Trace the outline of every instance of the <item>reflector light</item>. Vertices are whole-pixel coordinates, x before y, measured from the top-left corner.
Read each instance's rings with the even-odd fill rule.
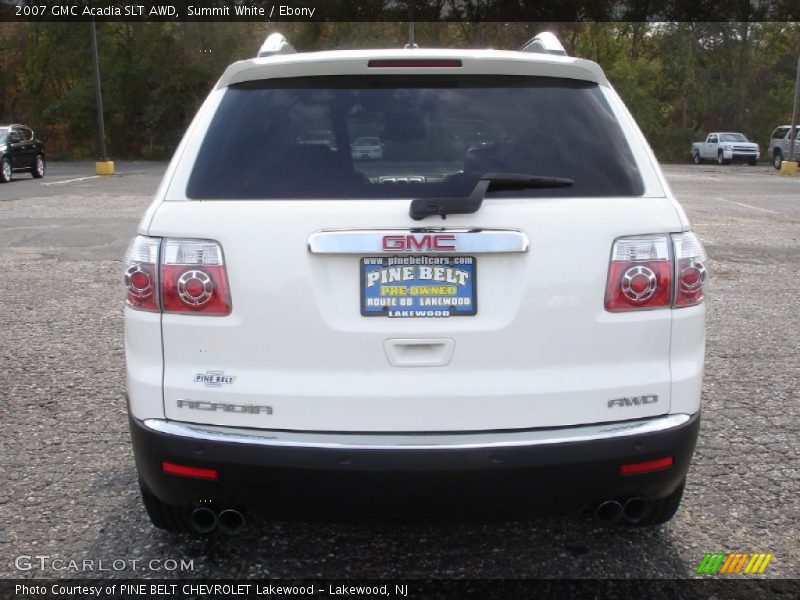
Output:
[[[424,68],[435,67],[461,67],[463,62],[459,59],[374,59],[368,61],[368,67],[373,68],[413,68],[420,67]]]
[[[671,455],[660,459],[628,464],[620,466],[620,475],[631,475],[661,470],[666,469],[672,466],[674,459]]]
[[[217,469],[186,466],[164,461],[162,464],[162,470],[166,473],[180,476],[211,480],[218,480],[218,474]]]

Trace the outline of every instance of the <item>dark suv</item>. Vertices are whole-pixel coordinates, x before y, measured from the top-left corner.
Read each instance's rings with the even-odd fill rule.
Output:
[[[37,139],[32,129],[23,125],[14,124],[4,126],[0,125],[0,183],[10,182],[15,171],[29,171],[34,178],[40,178],[44,176],[46,167],[43,143]]]

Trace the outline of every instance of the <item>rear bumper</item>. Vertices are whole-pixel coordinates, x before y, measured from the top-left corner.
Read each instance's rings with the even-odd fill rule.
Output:
[[[505,432],[436,434],[329,434],[269,431],[195,425],[163,420],[129,420],[137,468],[146,487],[165,503],[189,506],[203,502],[252,508],[276,506],[286,499],[294,509],[341,508],[396,510],[418,505],[436,510],[474,506],[487,507],[487,502],[498,499],[505,508],[557,506],[565,510],[608,499],[638,495],[648,499],[663,498],[679,486],[688,469],[699,429],[699,412],[693,415],[671,415],[650,419],[590,426]],[[163,461],[218,470],[218,480],[212,481],[169,475],[162,471]],[[657,459],[672,455],[674,462],[668,469],[635,475],[620,476],[620,465]]]

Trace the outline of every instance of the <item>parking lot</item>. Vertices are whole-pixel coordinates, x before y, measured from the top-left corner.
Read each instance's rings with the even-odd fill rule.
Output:
[[[701,434],[681,509],[672,523],[652,530],[609,529],[584,518],[532,519],[254,519],[242,534],[233,538],[219,534],[203,539],[153,529],[139,499],[125,413],[121,282],[121,257],[166,165],[161,163],[118,163],[116,177],[96,178],[89,163],[53,164],[42,181],[20,173],[12,183],[0,187],[0,466],[1,577],[165,577],[469,577],[492,578],[535,577],[690,577],[706,552],[773,552],[765,577],[800,578],[800,404],[797,390],[800,383],[800,178],[781,178],[770,166],[667,166],[664,171],[710,254],[712,275],[708,304],[707,361]],[[126,568],[103,573],[85,571],[17,570],[19,555],[42,555],[65,560],[127,560]],[[190,571],[165,570],[165,559],[193,561]]]

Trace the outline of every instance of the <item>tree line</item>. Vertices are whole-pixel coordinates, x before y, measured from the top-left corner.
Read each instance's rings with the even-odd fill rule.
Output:
[[[598,62],[630,109],[661,161],[684,161],[689,159],[689,145],[711,130],[741,131],[764,146],[773,128],[790,121],[797,60],[800,55],[800,23],[750,22],[702,23],[438,23],[416,23],[415,40],[422,47],[444,47],[517,49],[537,32],[547,29],[556,33],[570,54]],[[348,48],[402,47],[408,39],[408,24],[396,22],[321,23],[137,23],[105,22],[96,24],[108,146],[111,158],[168,159],[200,104],[228,63],[254,56],[263,39],[274,30],[282,31],[299,51]],[[0,23],[0,121],[30,124],[45,141],[51,158],[94,158],[98,152],[96,111],[89,23]]]

